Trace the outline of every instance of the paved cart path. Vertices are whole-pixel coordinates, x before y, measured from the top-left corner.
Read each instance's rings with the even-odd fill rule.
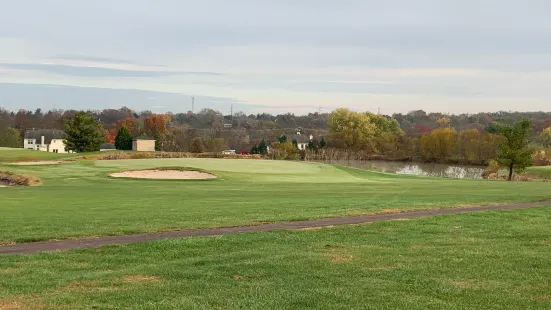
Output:
[[[10,245],[0,246],[0,254],[23,254],[49,251],[66,250],[101,247],[105,245],[124,244],[173,238],[180,238],[204,236],[214,236],[247,232],[255,232],[285,230],[292,230],[342,225],[357,224],[389,220],[406,219],[442,215],[497,210],[510,210],[544,206],[551,206],[551,201],[546,202],[526,203],[500,205],[482,206],[416,211],[409,211],[398,213],[330,218],[288,222],[281,222],[251,226],[243,226],[220,228],[192,229],[163,232],[145,233],[126,235],[95,237],[85,237],[77,239],[57,240],[39,242],[21,243]]]

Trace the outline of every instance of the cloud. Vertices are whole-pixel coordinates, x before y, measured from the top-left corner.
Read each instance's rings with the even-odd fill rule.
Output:
[[[541,102],[551,102],[551,90],[547,87],[551,82],[551,21],[548,17],[551,7],[551,0],[528,0],[522,5],[512,0],[474,0],[452,1],[430,0],[345,0],[338,2],[330,0],[272,1],[245,0],[159,1],[138,0],[50,1],[0,1],[0,82],[9,82],[133,89],[190,94],[214,99],[200,103],[223,106],[216,98],[228,98],[248,109],[288,109],[292,111],[317,110],[318,105],[373,106],[383,102],[397,111],[438,108],[445,112],[461,108],[498,110],[512,105],[513,100],[524,103],[517,108],[547,109]],[[146,101],[147,94],[136,105]],[[84,103],[94,105],[84,100],[75,100]],[[151,96],[164,100],[156,94]]]
[[[206,72],[167,71],[131,70],[118,69],[114,68],[96,67],[88,67],[53,64],[12,63],[0,63],[0,68],[16,70],[21,70],[38,71],[62,75],[89,77],[159,77],[181,75],[195,75],[214,76],[221,75],[220,73]]]
[[[51,57],[51,59],[60,60],[66,60],[73,61],[71,60],[99,63],[122,64],[127,64],[139,66],[149,67],[153,67],[166,68],[166,65],[160,65],[144,64],[130,61],[116,58],[103,57],[99,57],[79,55],[58,55]]]

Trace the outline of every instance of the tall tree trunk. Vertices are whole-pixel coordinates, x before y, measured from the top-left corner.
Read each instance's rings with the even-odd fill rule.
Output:
[[[509,172],[508,181],[511,181],[512,180],[513,172],[513,163],[511,163],[509,167]]]

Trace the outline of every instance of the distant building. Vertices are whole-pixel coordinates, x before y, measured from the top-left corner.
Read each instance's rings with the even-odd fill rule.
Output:
[[[221,152],[223,153],[221,154],[227,155],[231,155],[236,154],[236,150],[225,150]]]
[[[100,151],[115,151],[116,149],[115,145],[113,144],[106,143],[102,143],[100,146]]]
[[[133,151],[144,152],[154,152],[155,150],[155,139],[152,139],[146,136],[141,136],[133,139],[132,148]]]
[[[63,139],[64,132],[60,130],[48,130],[34,129],[25,131],[24,140],[24,149],[36,150],[40,151],[58,153],[68,153]]]
[[[312,135],[309,136],[303,135],[299,132],[296,133],[298,134],[294,135],[287,136],[287,141],[291,142],[296,140],[297,142],[297,146],[299,150],[306,150],[308,147],[309,142],[312,141],[313,137]]]

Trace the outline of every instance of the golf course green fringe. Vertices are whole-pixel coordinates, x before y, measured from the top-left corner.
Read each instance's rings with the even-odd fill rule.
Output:
[[[11,186],[35,186],[40,185],[40,180],[37,178],[20,175],[14,173],[9,171],[0,171],[0,185]]]
[[[256,154],[248,154],[244,155],[240,154],[232,154],[210,153],[200,153],[178,152],[110,152],[103,154],[97,154],[87,155],[80,157],[80,159],[89,160],[110,160],[133,159],[143,159],[166,158],[214,158],[237,159],[261,159],[261,156]]]

